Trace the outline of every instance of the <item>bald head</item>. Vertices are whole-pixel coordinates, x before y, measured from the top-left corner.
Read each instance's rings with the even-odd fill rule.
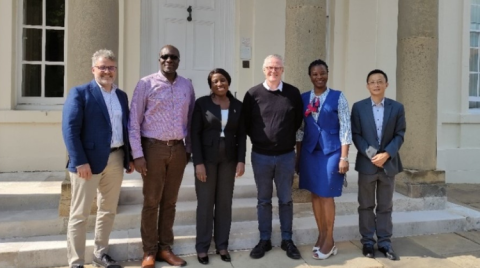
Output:
[[[167,49],[171,51],[175,51],[178,56],[180,57],[180,55],[179,51],[175,46],[171,45],[167,45],[163,46],[160,50],[160,54],[159,52],[160,57],[162,55],[162,51]]]

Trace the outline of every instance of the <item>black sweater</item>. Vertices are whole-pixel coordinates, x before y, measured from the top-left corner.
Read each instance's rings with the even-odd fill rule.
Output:
[[[293,151],[296,141],[296,132],[301,125],[303,118],[303,106],[301,96],[299,90],[295,87],[284,82],[282,91],[270,91],[265,88],[262,83],[251,88],[246,94],[244,98],[242,111],[244,115],[245,127],[247,133],[252,143],[252,150],[257,153],[267,155],[280,155]]]

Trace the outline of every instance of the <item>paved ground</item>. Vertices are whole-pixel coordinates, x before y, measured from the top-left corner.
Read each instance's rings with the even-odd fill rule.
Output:
[[[339,254],[323,261],[315,260],[311,257],[311,246],[299,246],[303,258],[299,260],[290,260],[280,248],[275,248],[266,254],[262,259],[254,260],[249,257],[249,251],[243,251],[231,252],[232,263],[225,263],[216,255],[210,255],[210,264],[206,266],[198,263],[195,255],[185,257],[188,263],[187,267],[198,267],[223,268],[227,267],[242,268],[261,268],[265,267],[286,268],[314,267],[345,268],[401,268],[405,267],[412,268],[480,268],[480,231],[475,231],[446,234],[421,236],[393,239],[393,246],[401,259],[397,261],[390,261],[377,251],[377,259],[369,259],[362,256],[360,241],[349,241],[336,243],[339,250]],[[452,184],[448,186],[448,198],[450,202],[465,205],[480,211],[480,184]],[[141,268],[140,260],[122,263],[125,268]],[[156,268],[165,267],[171,267],[163,263],[156,262]],[[85,268],[92,268],[88,264]]]

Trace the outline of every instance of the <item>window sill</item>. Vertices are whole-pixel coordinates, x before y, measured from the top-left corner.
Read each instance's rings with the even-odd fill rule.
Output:
[[[480,109],[470,109],[468,113],[462,114],[457,114],[443,113],[440,119],[441,124],[480,124]]]
[[[62,110],[45,110],[41,111],[37,110],[38,111],[24,110],[4,110],[0,112],[0,124],[28,123],[43,124],[60,124],[62,119]]]

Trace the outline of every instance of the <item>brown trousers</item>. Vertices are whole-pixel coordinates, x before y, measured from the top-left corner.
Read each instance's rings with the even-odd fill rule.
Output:
[[[147,165],[147,176],[142,175],[144,200],[141,218],[141,233],[144,252],[150,254],[156,254],[158,250],[162,250],[170,248],[174,243],[173,227],[175,216],[178,193],[183,177],[184,172],[186,165],[186,151],[183,143],[178,143],[172,146],[169,146],[155,139],[148,139],[142,138],[142,146]]]

